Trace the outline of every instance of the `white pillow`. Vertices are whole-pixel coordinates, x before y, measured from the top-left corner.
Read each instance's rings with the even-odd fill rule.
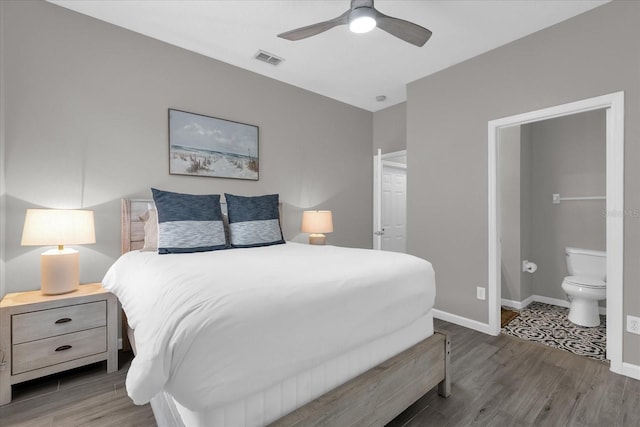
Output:
[[[158,251],[158,220],[157,213],[156,209],[150,209],[138,218],[144,222],[144,245],[141,251]]]

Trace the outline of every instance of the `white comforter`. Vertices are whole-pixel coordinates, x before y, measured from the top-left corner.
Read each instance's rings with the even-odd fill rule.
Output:
[[[402,328],[427,312],[434,304],[435,292],[434,273],[430,262],[408,255],[368,250],[289,243],[268,247],[226,250],[204,253],[159,255],[155,253],[134,251],[124,255],[109,269],[102,284],[120,299],[135,334],[137,353],[128,372],[126,384],[128,393],[135,403],[144,404],[164,388],[182,405],[195,411],[222,405],[267,388],[280,381],[337,355]]]

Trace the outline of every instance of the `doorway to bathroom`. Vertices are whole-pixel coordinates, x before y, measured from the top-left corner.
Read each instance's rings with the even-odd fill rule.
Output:
[[[493,334],[500,334],[500,310],[503,299],[538,310],[531,316],[539,317],[544,305],[567,305],[558,275],[567,276],[564,246],[583,246],[606,249],[606,307],[601,310],[606,313],[606,358],[610,360],[610,370],[621,374],[622,363],[623,227],[623,209],[623,112],[624,98],[621,92],[496,120],[489,122],[489,327]],[[586,155],[586,141],[577,140],[564,146],[564,155],[554,154],[553,147],[533,146],[532,137],[536,135],[557,138],[563,125],[557,120],[554,126],[549,125],[557,118],[563,118],[564,124],[581,120],[589,126],[596,126],[599,120],[604,121],[604,129],[600,131],[605,143],[599,147],[601,151],[601,164],[597,164],[598,155]],[[506,170],[500,159],[506,156],[517,157],[518,179],[506,179],[512,171]],[[516,244],[504,240],[507,229],[518,229],[520,241]],[[517,204],[511,203],[511,209],[519,210],[515,214],[503,209],[504,197],[521,198]],[[518,149],[499,142],[510,138],[518,138]],[[527,183],[531,187],[530,196],[522,198],[523,190]],[[534,215],[538,210],[550,214],[537,220]],[[556,342],[562,342],[561,328],[556,328]],[[545,290],[531,292],[535,281]],[[601,231],[592,233],[579,233],[586,227]],[[532,249],[545,243],[549,245],[548,250]],[[520,227],[523,223],[532,225],[536,221],[542,221],[535,227]],[[580,173],[588,168],[596,170],[593,174]],[[559,164],[561,157],[567,158],[569,163]],[[584,209],[586,204],[591,204],[588,214]],[[534,175],[536,179],[536,186],[531,186]]]
[[[501,321],[502,333],[557,348],[602,361],[606,360],[605,273],[606,224],[604,215],[606,183],[605,168],[606,110],[593,110],[572,115],[502,128],[498,140],[498,168],[500,179],[499,191],[501,227],[501,311],[519,315],[506,324]],[[591,269],[574,268],[576,257]],[[576,282],[586,281],[592,283],[591,287],[581,283],[564,282],[568,275]]]
[[[378,250],[406,253],[406,219],[407,165],[407,154],[406,150],[383,154],[378,148],[378,154],[374,156],[374,203],[373,222],[374,226],[373,235],[373,249]]]

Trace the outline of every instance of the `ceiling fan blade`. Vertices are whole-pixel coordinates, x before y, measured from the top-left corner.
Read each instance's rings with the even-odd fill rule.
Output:
[[[408,21],[384,15],[376,10],[376,17],[377,27],[407,42],[417,46],[422,47],[432,35],[431,31],[423,27]]]
[[[319,34],[337,26],[347,24],[350,11],[350,9],[338,17],[330,20],[310,25],[289,31],[279,34],[278,37],[293,41],[294,41],[306,38]]]

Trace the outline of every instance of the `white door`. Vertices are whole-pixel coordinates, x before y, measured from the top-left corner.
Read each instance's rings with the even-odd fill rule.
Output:
[[[383,160],[382,173],[381,220],[383,233],[381,247],[382,250],[405,253],[406,251],[406,166],[390,164]]]
[[[401,252],[406,252],[406,151],[386,154],[382,155],[378,149],[378,155],[374,157],[374,214],[373,245],[374,249]]]
[[[374,158],[374,183],[373,200],[374,204],[373,209],[373,248],[376,250],[381,250],[382,246],[382,237],[383,233],[382,224],[381,204],[382,180],[381,176],[382,174],[382,158],[381,149],[377,149],[378,154]]]

